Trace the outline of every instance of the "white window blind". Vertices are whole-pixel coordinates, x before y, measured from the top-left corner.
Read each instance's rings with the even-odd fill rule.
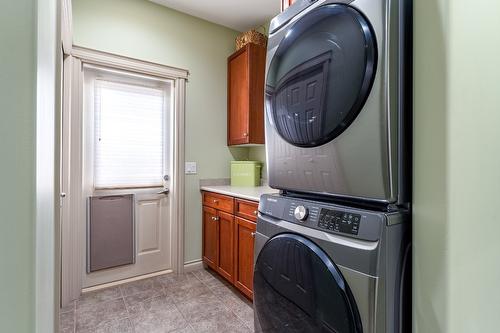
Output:
[[[95,134],[94,141],[95,145],[94,154],[94,188],[133,188],[155,186],[161,186],[164,169],[165,133],[165,89],[95,79],[94,84],[94,110]]]

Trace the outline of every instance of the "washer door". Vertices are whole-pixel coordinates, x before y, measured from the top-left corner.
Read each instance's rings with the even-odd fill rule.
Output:
[[[362,332],[362,325],[355,301],[347,284],[337,267],[319,247],[304,237],[293,234],[281,234],[268,241],[261,250],[256,262],[254,276],[254,294],[255,324],[256,332],[315,332],[357,333]]]
[[[369,23],[359,11],[347,5],[333,4],[319,7],[298,20],[287,32],[286,36],[280,43],[269,67],[266,82],[266,105],[268,116],[279,135],[290,144],[301,147],[314,147],[327,143],[342,133],[352,122],[360,112],[369,94],[375,74],[377,54],[375,36]]]

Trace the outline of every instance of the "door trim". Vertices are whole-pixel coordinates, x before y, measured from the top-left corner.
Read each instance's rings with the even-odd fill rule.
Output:
[[[136,72],[140,74],[158,76],[156,77],[171,79],[187,79],[189,75],[189,71],[187,70],[155,63],[150,62],[127,57],[74,45],[71,51],[71,55],[82,60],[83,63],[89,64],[98,65]]]
[[[58,161],[57,132],[59,128],[59,112],[61,105],[61,99],[60,82],[62,55],[60,44],[60,5],[59,0],[44,0],[38,1],[34,8],[33,16],[36,20],[33,26],[36,30],[29,33],[35,38],[31,42],[36,44],[35,54],[31,55],[35,81],[29,91],[34,91],[36,95],[33,105],[34,117],[32,142],[28,149],[34,148],[33,162],[29,160],[30,173],[23,176],[28,178],[33,187],[28,189],[22,189],[33,199],[26,202],[27,209],[32,210],[32,218],[28,227],[33,234],[32,244],[21,244],[26,246],[26,251],[30,252],[33,262],[22,262],[18,264],[30,267],[30,289],[23,291],[33,303],[25,316],[33,332],[52,332],[57,331],[56,319],[59,315],[57,300],[59,294],[58,285],[59,281],[58,270],[59,264],[57,260],[60,248],[57,241],[59,232],[57,203],[55,195],[59,189],[57,182],[58,172],[57,165]],[[32,120],[32,114],[27,119]],[[14,233],[11,237],[17,237]],[[20,148],[13,146],[16,150]]]
[[[184,205],[185,167],[184,163],[185,155],[184,139],[185,133],[185,119],[186,87],[189,71],[181,69],[139,60],[77,46],[73,46],[67,60],[71,63],[71,75],[68,81],[64,83],[64,90],[67,94],[63,106],[63,113],[69,121],[63,125],[70,131],[63,131],[61,149],[64,149],[64,144],[68,145],[70,156],[63,156],[63,160],[69,157],[79,165],[70,165],[67,188],[62,188],[61,192],[66,193],[66,201],[63,206],[69,207],[72,213],[63,215],[62,222],[61,244],[63,249],[61,257],[61,302],[63,306],[79,296],[83,286],[83,265],[81,261],[85,254],[85,244],[84,240],[85,230],[85,218],[83,214],[85,206],[82,184],[83,168],[81,162],[83,139],[82,134],[83,126],[82,122],[83,102],[82,95],[83,83],[82,76],[83,64],[101,65],[106,67],[134,72],[138,74],[147,75],[172,80],[174,92],[174,104],[172,122],[172,164],[171,203],[170,218],[173,232],[172,247],[172,268],[174,272],[182,273],[184,269]],[[69,216],[78,216],[77,219],[69,220]]]

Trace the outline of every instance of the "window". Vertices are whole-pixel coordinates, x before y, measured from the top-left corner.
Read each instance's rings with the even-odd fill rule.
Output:
[[[142,83],[140,78],[121,78],[116,75],[106,75],[99,72],[91,81],[93,85],[93,101],[94,137],[93,162],[94,188],[134,188],[162,186],[163,182],[163,176],[166,172],[167,136],[167,117],[169,109],[169,90],[170,85],[165,82],[154,82],[150,79],[144,79]]]

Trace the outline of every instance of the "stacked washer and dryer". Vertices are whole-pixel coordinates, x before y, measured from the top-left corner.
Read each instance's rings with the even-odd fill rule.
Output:
[[[254,302],[256,332],[290,332],[387,333],[411,331],[411,226],[410,222],[411,180],[411,0],[364,0],[342,1],[300,0],[271,21],[266,70],[266,146],[269,186],[281,190],[279,195],[261,196],[255,243]]]

